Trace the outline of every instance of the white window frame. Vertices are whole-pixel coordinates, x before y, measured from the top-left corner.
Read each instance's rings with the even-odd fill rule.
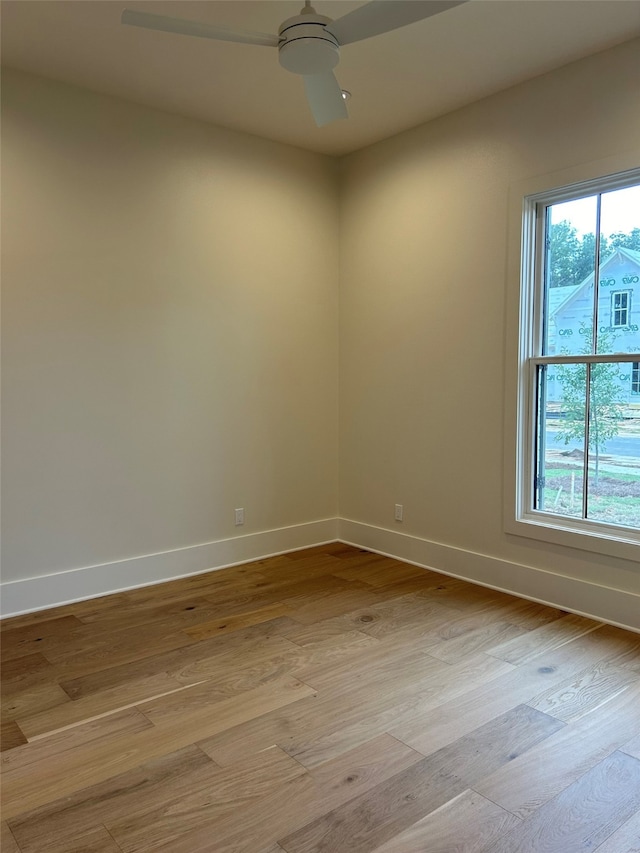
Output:
[[[630,393],[633,395],[640,394],[640,361],[636,362],[632,362],[631,371],[631,382]]]
[[[630,322],[631,298],[632,290],[618,290],[611,292],[611,328],[623,328],[628,326]],[[616,297],[626,295],[626,303],[624,307],[615,307],[615,301]],[[625,321],[620,323],[615,323],[615,315],[617,311],[625,311]]]
[[[535,373],[537,364],[557,363],[559,357],[541,356],[542,323],[541,318],[543,295],[535,280],[536,270],[542,264],[544,248],[540,235],[544,233],[544,206],[622,187],[640,181],[640,169],[637,155],[632,162],[630,155],[579,167],[563,172],[524,181],[511,187],[509,209],[509,246],[507,292],[507,323],[505,391],[506,395],[504,448],[505,452],[504,526],[507,533],[633,561],[640,560],[640,533],[613,525],[560,516],[533,509],[533,478],[535,466]],[[639,360],[637,354],[618,353],[610,356],[567,356],[569,362],[630,362]]]

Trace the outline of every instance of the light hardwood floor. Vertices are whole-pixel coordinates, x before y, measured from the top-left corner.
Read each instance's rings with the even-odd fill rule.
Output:
[[[640,849],[640,635],[512,597],[343,545],[335,544],[8,620],[2,624],[2,853],[133,853],[155,851],[235,853],[574,853],[638,853]]]

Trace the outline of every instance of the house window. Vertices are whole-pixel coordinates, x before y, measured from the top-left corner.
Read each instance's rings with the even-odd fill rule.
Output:
[[[611,327],[624,327],[629,325],[629,320],[631,296],[630,291],[620,291],[611,293]]]
[[[516,520],[561,533],[549,540],[575,545],[575,535],[640,544],[640,412],[629,392],[629,373],[632,393],[640,393],[640,317],[634,318],[632,308],[640,297],[640,169],[623,174],[526,196],[524,202],[517,448]]]

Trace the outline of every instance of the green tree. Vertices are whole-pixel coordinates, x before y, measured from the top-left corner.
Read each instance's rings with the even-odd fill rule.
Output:
[[[547,274],[550,288],[575,284],[579,281],[577,277],[581,251],[581,243],[576,229],[566,220],[550,225],[549,234],[549,241],[547,261]],[[592,260],[591,267],[595,266]]]
[[[621,373],[618,363],[601,363],[591,365],[589,404],[589,452],[594,458],[594,489],[598,489],[600,466],[600,456],[605,447],[607,440],[618,435],[623,412],[620,402],[620,383]],[[563,439],[565,445],[576,440],[584,443],[586,419],[586,365],[581,364],[559,365],[557,369],[557,377],[562,389],[562,406],[564,413],[558,432],[559,437]],[[598,339],[599,353],[611,352],[614,336],[603,332]],[[584,353],[590,355],[593,351],[592,335],[590,331],[585,337]]]
[[[619,232],[612,233],[609,238],[611,248],[625,248],[640,251],[640,226],[632,229],[629,233]]]
[[[587,233],[579,237],[576,229],[567,219],[549,226],[549,249],[547,271],[550,287],[557,287],[580,284],[593,270],[595,263],[595,234]],[[610,252],[617,248],[626,248],[640,252],[640,228],[636,227],[629,232],[614,232],[607,237],[603,234],[600,239],[600,258],[605,259]]]
[[[579,284],[595,269],[595,234],[588,233],[579,237],[576,228],[566,220],[550,225],[549,234],[548,276],[550,287],[573,285]],[[612,248],[623,246],[634,249],[636,245],[626,245],[635,239],[631,236],[638,231],[638,246],[640,250],[640,229],[634,229],[631,235],[617,234],[608,239],[604,234],[600,237],[600,257],[605,258]],[[618,238],[614,247],[612,237]]]

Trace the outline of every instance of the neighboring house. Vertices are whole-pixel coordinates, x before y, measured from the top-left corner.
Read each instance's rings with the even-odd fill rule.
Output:
[[[606,351],[634,352],[640,350],[640,251],[623,248],[618,248],[613,251],[600,266],[600,276],[598,300],[598,333],[607,343]],[[549,290],[548,311],[549,320],[547,349],[550,354],[565,352],[569,354],[585,352],[586,336],[590,334],[590,320],[593,308],[593,272],[579,285],[553,288]],[[640,403],[640,361],[622,365],[620,384],[620,403]],[[561,389],[553,371],[548,376],[548,401],[558,401]]]

